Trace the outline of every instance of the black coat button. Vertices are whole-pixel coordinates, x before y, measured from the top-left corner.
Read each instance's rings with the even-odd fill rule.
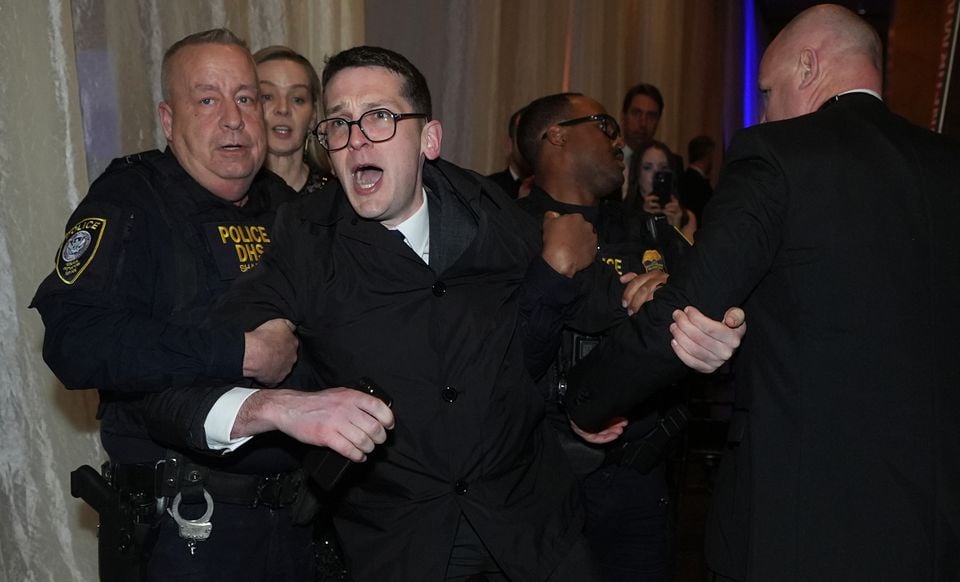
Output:
[[[458,480],[454,485],[454,490],[456,494],[461,495],[465,495],[468,491],[468,485],[467,481],[463,480]]]
[[[446,402],[451,403],[455,402],[457,399],[459,394],[457,390],[452,387],[448,386],[441,390],[441,396]]]
[[[432,287],[433,294],[437,297],[442,297],[446,292],[446,285],[441,281],[437,281]]]

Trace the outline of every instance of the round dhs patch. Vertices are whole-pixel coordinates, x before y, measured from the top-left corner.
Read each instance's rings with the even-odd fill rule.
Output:
[[[61,259],[65,262],[71,262],[76,260],[84,254],[90,246],[92,240],[92,236],[88,231],[85,230],[74,233],[65,243],[61,254]]]
[[[68,285],[73,284],[91,262],[95,256],[104,233],[107,219],[95,217],[82,219],[66,232],[63,242],[59,250],[56,268],[56,272],[61,280]]]

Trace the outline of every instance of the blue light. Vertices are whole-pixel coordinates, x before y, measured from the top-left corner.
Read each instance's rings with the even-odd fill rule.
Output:
[[[756,13],[754,0],[743,0],[743,86],[742,119],[743,126],[747,127],[756,123],[759,119],[758,113],[759,109],[758,99],[757,70],[759,65],[757,39]]]

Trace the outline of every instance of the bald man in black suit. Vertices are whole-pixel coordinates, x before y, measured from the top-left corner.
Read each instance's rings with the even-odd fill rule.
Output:
[[[854,13],[833,4],[805,10],[776,37],[763,57],[758,80],[765,99],[765,124],[739,132],[732,142],[719,183],[685,270],[676,271],[650,304],[597,348],[568,380],[567,408],[577,425],[594,432],[678,374],[681,368],[664,343],[673,307],[691,304],[716,318],[730,304],[742,304],[751,322],[737,362],[737,412],[714,500],[707,536],[707,561],[717,579],[767,582],[960,580],[960,371],[955,361],[960,349],[960,228],[960,144],[913,125],[890,112],[882,101],[881,44],[876,32]],[[632,367],[609,367],[608,362],[629,362]]]

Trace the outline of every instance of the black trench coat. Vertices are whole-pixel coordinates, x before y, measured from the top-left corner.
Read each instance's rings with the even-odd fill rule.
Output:
[[[251,277],[227,293],[220,316],[253,324],[280,315],[298,324],[304,356],[316,371],[315,385],[336,386],[367,375],[392,396],[396,425],[389,438],[352,477],[356,478],[335,520],[355,580],[442,580],[461,513],[469,520],[504,571],[515,581],[545,579],[581,532],[582,512],[572,474],[553,434],[544,422],[544,403],[527,372],[521,341],[521,283],[539,259],[540,237],[538,226],[487,180],[439,160],[425,165],[424,182],[429,194],[430,266],[379,223],[358,218],[338,184],[281,209],[276,221],[274,247]]]

